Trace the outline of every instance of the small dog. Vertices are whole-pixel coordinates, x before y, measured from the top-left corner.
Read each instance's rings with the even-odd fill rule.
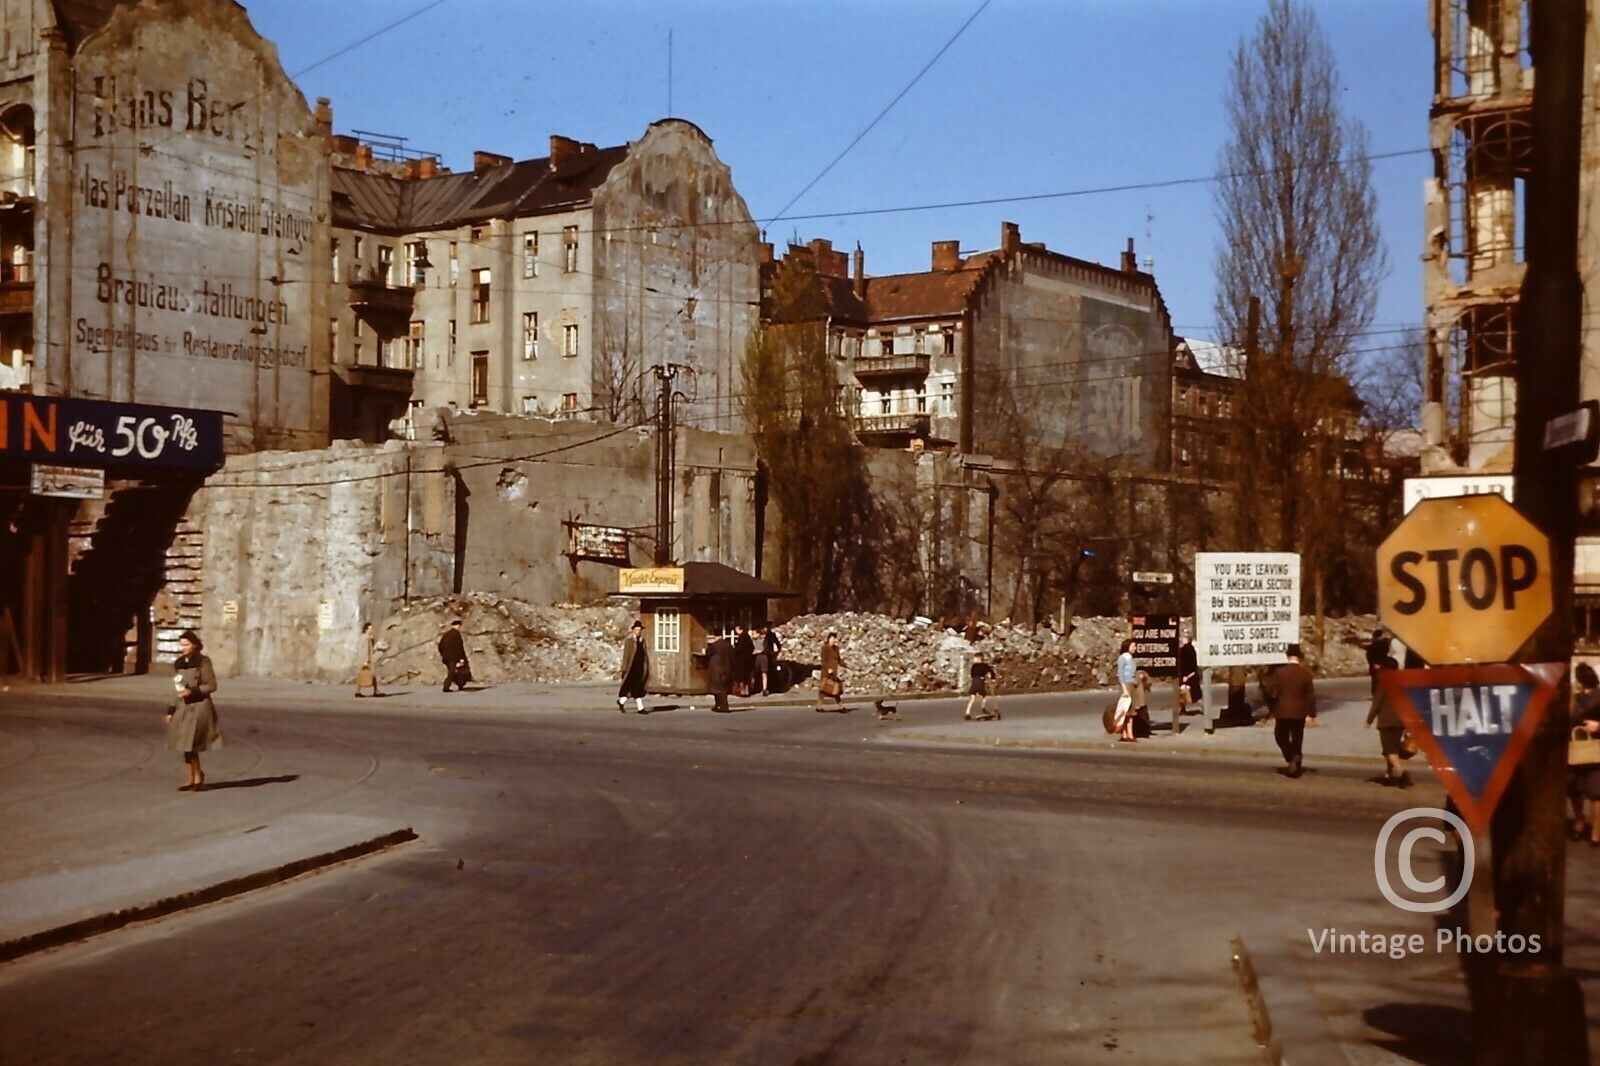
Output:
[[[885,703],[883,699],[878,699],[873,702],[876,718],[880,720],[889,719],[900,720],[900,716],[898,712],[897,705]]]

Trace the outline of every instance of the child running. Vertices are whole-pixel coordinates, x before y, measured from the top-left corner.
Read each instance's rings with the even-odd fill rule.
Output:
[[[1002,717],[997,707],[991,710],[990,704],[991,686],[998,681],[998,675],[994,667],[986,661],[985,655],[979,651],[974,656],[970,671],[969,699],[964,714],[964,720],[977,720],[998,719]],[[972,708],[981,699],[981,713],[975,719]]]

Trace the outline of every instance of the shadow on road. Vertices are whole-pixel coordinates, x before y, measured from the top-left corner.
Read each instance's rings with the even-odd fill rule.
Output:
[[[249,778],[230,781],[214,782],[207,782],[200,791],[213,791],[234,788],[249,788],[272,784],[287,783],[298,780],[301,775],[295,774],[266,777]]]
[[[1424,1066],[1443,1066],[1471,1059],[1470,1014],[1459,1008],[1434,1004],[1390,1003],[1368,1009],[1362,1014],[1369,1027],[1392,1035],[1373,1041],[1376,1046]]]

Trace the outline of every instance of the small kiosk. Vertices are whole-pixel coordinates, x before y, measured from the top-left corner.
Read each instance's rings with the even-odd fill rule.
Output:
[[[711,632],[731,636],[735,625],[743,624],[749,632],[767,619],[767,601],[797,596],[791,592],[717,562],[689,562],[676,566],[624,569],[619,572],[619,590],[612,597],[638,599],[651,659],[648,691],[654,694],[700,695],[708,692],[705,646]]]

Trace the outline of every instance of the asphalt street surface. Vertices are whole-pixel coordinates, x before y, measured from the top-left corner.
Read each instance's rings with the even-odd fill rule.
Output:
[[[181,836],[185,804],[234,803],[245,820],[257,809],[382,813],[415,827],[420,840],[380,856],[0,966],[0,1061],[32,1062],[1072,1063],[1260,1062],[1251,1016],[1231,963],[1233,936],[1267,944],[1298,969],[1329,1029],[1393,1061],[1458,1062],[1469,1046],[1454,956],[1310,956],[1305,928],[1432,933],[1426,918],[1388,908],[1373,887],[1373,838],[1390,812],[1441,798],[1370,785],[1370,769],[1332,765],[1290,782],[1260,760],[903,744],[887,739],[865,706],[844,715],[786,706],[719,716],[703,711],[459,714],[435,698],[426,709],[371,700],[361,709],[224,708],[228,746],[206,756],[207,781],[250,785],[178,796],[182,765],[161,747],[148,716],[82,702],[7,711],[9,730],[76,730],[124,747],[163,833]],[[1010,698],[1006,715],[1060,711],[1063,697]],[[1600,875],[1600,861],[1575,854],[1574,892]],[[58,787],[82,799],[104,784],[67,775]],[[959,718],[959,701],[919,704],[917,713]]]

